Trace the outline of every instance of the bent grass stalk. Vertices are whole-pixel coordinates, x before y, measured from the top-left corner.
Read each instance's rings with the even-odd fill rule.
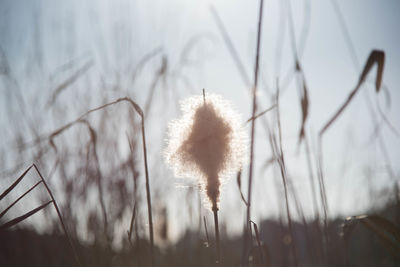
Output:
[[[327,199],[324,179],[323,152],[323,136],[332,125],[340,116],[353,99],[356,94],[360,89],[366,78],[369,73],[374,65],[377,65],[377,72],[376,76],[375,85],[376,93],[379,93],[382,83],[383,72],[385,59],[385,55],[384,51],[377,50],[373,50],[370,54],[361,73],[357,84],[353,90],[350,93],[347,98],[339,108],[330,118],[325,124],[319,132],[318,141],[318,159],[319,179],[324,209],[324,218],[325,228],[327,227],[328,213],[328,203]]]
[[[75,259],[78,264],[78,266],[82,266],[78,256],[75,248],[63,220],[62,216],[52,192],[46,182],[41,173],[37,167],[36,164],[32,164],[29,168],[25,170],[23,174],[8,188],[0,195],[0,201],[17,186],[31,169],[34,168],[41,180],[34,185],[34,186],[29,189],[22,195],[10,205],[1,213],[0,218],[5,215],[6,212],[19,201],[36,187],[40,184],[43,183],[51,199],[51,200],[30,211],[25,214],[14,219],[0,226],[0,232],[4,230],[21,222],[31,216],[35,214],[46,207],[52,202],[64,232],[67,237],[68,241],[73,253]]]
[[[151,202],[150,183],[148,168],[147,155],[147,150],[145,134],[144,115],[142,110],[139,105],[134,102],[131,98],[127,97],[123,97],[95,108],[91,109],[83,114],[79,118],[66,125],[71,125],[77,122],[85,119],[85,117],[94,112],[104,109],[108,107],[125,101],[132,105],[134,109],[141,119],[142,142],[143,148],[144,164],[146,183],[146,192],[148,211],[149,226],[150,246],[151,258],[152,266],[155,266],[154,251],[154,241],[153,226]]]
[[[82,266],[77,255],[77,253],[70,237],[67,230],[61,215],[61,213],[56,202],[52,193],[46,182],[43,177],[39,170],[35,164],[33,164],[33,166],[38,174],[51,198],[54,206],[55,208],[60,221],[63,229],[67,237],[74,254],[74,256],[79,266]]]
[[[142,110],[139,105],[132,100],[128,97],[123,97],[125,98],[120,98],[114,101],[88,111],[80,117],[83,117],[91,113],[105,108],[111,105],[113,105],[123,101],[126,101],[132,105],[141,118],[142,142],[143,147],[144,163],[146,182],[146,193],[148,208],[149,230],[150,240],[151,258],[152,266],[155,266],[154,249],[154,240],[153,227],[152,212],[151,203],[150,184],[148,168],[147,155],[147,149],[145,136],[144,115]]]
[[[108,220],[104,198],[104,192],[102,184],[102,179],[103,181],[102,174],[100,168],[100,163],[98,158],[97,149],[97,136],[95,131],[91,125],[86,119],[80,118],[59,128],[49,135],[48,139],[51,146],[57,154],[58,150],[54,140],[55,138],[73,126],[78,124],[82,124],[86,126],[88,130],[90,136],[90,140],[89,145],[92,144],[93,150],[94,159],[96,164],[97,178],[97,183],[99,194],[99,200],[103,218],[104,220],[104,235],[106,239],[108,247],[110,244],[110,237],[108,229]],[[53,170],[54,171],[58,164],[59,160],[58,158],[55,164]],[[53,174],[53,172],[50,173]]]

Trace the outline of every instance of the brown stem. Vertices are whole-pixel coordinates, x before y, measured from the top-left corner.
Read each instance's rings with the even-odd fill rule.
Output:
[[[262,247],[259,234],[258,228],[256,223],[252,221],[249,222],[253,224],[253,226],[254,230],[258,246],[259,256],[260,254],[260,260],[263,266],[265,266],[266,265],[264,259],[263,254]]]
[[[2,218],[8,211],[10,209],[24,197],[41,183],[43,182],[41,181],[38,182],[23,194],[16,200],[11,204],[2,212],[0,214],[0,218]]]
[[[153,223],[152,218],[151,200],[150,189],[150,185],[148,169],[147,156],[147,150],[145,138],[144,115],[142,110],[139,105],[134,102],[133,100],[128,97],[123,97],[111,102],[105,104],[96,108],[94,108],[81,115],[77,120],[77,121],[82,119],[88,115],[92,113],[123,101],[126,101],[130,103],[141,118],[142,138],[143,147],[144,161],[145,174],[146,182],[146,186],[147,200],[148,208],[149,230],[150,238],[151,252],[151,256],[152,266],[155,266],[154,255],[153,251],[154,251]]]
[[[284,188],[284,194],[285,198],[286,210],[288,222],[289,231],[292,239],[291,245],[291,249],[293,257],[293,262],[295,267],[298,267],[298,262],[297,251],[295,243],[294,233],[292,225],[292,221],[291,214],[289,206],[288,183],[288,179],[285,164],[285,160],[283,151],[282,147],[282,132],[280,120],[280,116],[279,95],[279,88],[278,86],[276,95],[277,111],[278,137],[279,138],[278,143],[274,140],[274,145],[275,143],[276,150],[275,150],[278,155],[277,160],[280,170],[283,184]]]
[[[250,153],[249,175],[248,186],[247,214],[246,225],[247,225],[245,234],[244,243],[242,254],[242,258],[243,260],[247,250],[247,248],[249,235],[248,237],[248,228],[250,219],[251,203],[252,184],[254,161],[254,154],[255,132],[255,120],[252,120],[251,125]],[[261,42],[261,32],[263,9],[263,5],[264,1],[260,0],[259,12],[258,29],[256,52],[255,66],[254,75],[254,82],[252,96],[253,96],[252,107],[252,117],[255,117],[257,109],[257,100],[256,93],[258,85],[259,63],[259,58]]]
[[[218,215],[218,210],[217,208],[213,208],[214,218],[215,229],[216,245],[216,264],[220,264],[221,260],[220,253],[220,241],[219,232]]]
[[[154,253],[154,246],[153,227],[151,202],[150,185],[149,176],[148,172],[147,153],[146,142],[145,138],[145,134],[144,119],[142,115],[141,126],[142,124],[142,139],[144,158],[145,171],[146,183],[146,192],[148,208],[149,228],[150,237],[151,249],[151,257],[152,265],[153,267],[155,266]]]

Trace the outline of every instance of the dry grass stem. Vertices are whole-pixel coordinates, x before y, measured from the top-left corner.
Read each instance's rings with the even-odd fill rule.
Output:
[[[52,105],[56,100],[59,94],[70,85],[73,83],[80,77],[89,70],[92,65],[93,65],[93,61],[91,60],[90,60],[82,67],[76,71],[73,75],[66,80],[55,88],[54,92],[48,102],[48,105]]]
[[[38,182],[24,193],[8,206],[4,211],[0,213],[0,219],[16,204],[24,197],[40,184],[42,183],[42,181],[38,181]]]
[[[252,184],[254,164],[254,156],[255,134],[255,120],[252,120],[251,123],[250,150],[250,161],[249,168],[248,189],[247,202],[246,227],[242,257],[244,259],[247,250],[249,237],[248,231],[249,227],[249,222],[251,218],[251,206],[252,188]],[[261,41],[262,25],[263,9],[263,5],[264,1],[260,0],[259,12],[258,25],[257,39],[256,48],[256,53],[254,71],[254,81],[252,93],[252,118],[254,118],[256,114],[257,110],[257,94],[256,94],[258,86],[259,68],[259,64]]]
[[[12,226],[17,224],[33,215],[46,207],[52,202],[56,211],[63,230],[68,240],[78,266],[82,266],[79,259],[72,241],[63,220],[61,213],[59,209],[56,201],[51,191],[42,175],[39,170],[35,164],[34,164],[27,168],[24,172],[11,186],[4,191],[0,197],[0,200],[13,190],[18,183],[22,181],[22,180],[29,171],[30,169],[34,168],[36,172],[40,177],[40,181],[38,182],[21,196],[2,212],[0,218],[14,205],[21,199],[34,189],[37,186],[42,183],[45,187],[47,192],[50,196],[51,200],[30,211],[25,214],[14,219],[0,226],[0,231],[4,230]]]
[[[220,244],[219,224],[218,221],[218,210],[216,209],[213,210],[214,218],[215,231],[216,245],[216,264],[220,264],[221,262]]]
[[[142,110],[139,105],[134,102],[133,100],[128,97],[123,97],[95,108],[91,109],[83,114],[78,118],[74,121],[66,125],[68,126],[85,119],[85,117],[92,113],[106,108],[121,102],[128,102],[134,109],[140,117],[141,119],[142,142],[143,148],[144,164],[146,183],[146,194],[148,210],[149,227],[150,245],[152,266],[155,266],[154,251],[154,240],[153,227],[152,212],[151,203],[150,182],[148,169],[147,154],[147,150],[145,134],[144,115]],[[60,128],[63,129],[67,126]],[[97,158],[96,162],[98,162],[98,158]]]

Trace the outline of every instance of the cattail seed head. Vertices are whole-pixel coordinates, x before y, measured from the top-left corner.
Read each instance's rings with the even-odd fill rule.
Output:
[[[178,120],[173,120],[169,125],[169,132],[168,145],[166,151],[166,161],[174,170],[176,175],[180,177],[194,177],[198,178],[209,200],[213,210],[217,210],[220,196],[220,186],[223,180],[231,175],[241,169],[246,158],[246,141],[245,134],[239,123],[239,116],[232,108],[229,102],[214,94],[208,94],[204,99],[203,96],[197,96],[186,99],[181,102],[181,108],[184,115]]]

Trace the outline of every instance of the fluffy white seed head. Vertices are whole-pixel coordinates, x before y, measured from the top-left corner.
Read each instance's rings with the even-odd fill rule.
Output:
[[[224,179],[241,169],[246,159],[246,141],[245,134],[240,125],[240,120],[239,116],[232,108],[229,102],[214,94],[207,94],[204,101],[203,96],[197,96],[186,99],[181,102],[181,107],[183,115],[180,119],[172,121],[169,125],[169,135],[166,156],[167,163],[171,166],[178,177],[197,177],[207,195],[213,210],[217,210],[219,201],[220,191],[220,186]]]

